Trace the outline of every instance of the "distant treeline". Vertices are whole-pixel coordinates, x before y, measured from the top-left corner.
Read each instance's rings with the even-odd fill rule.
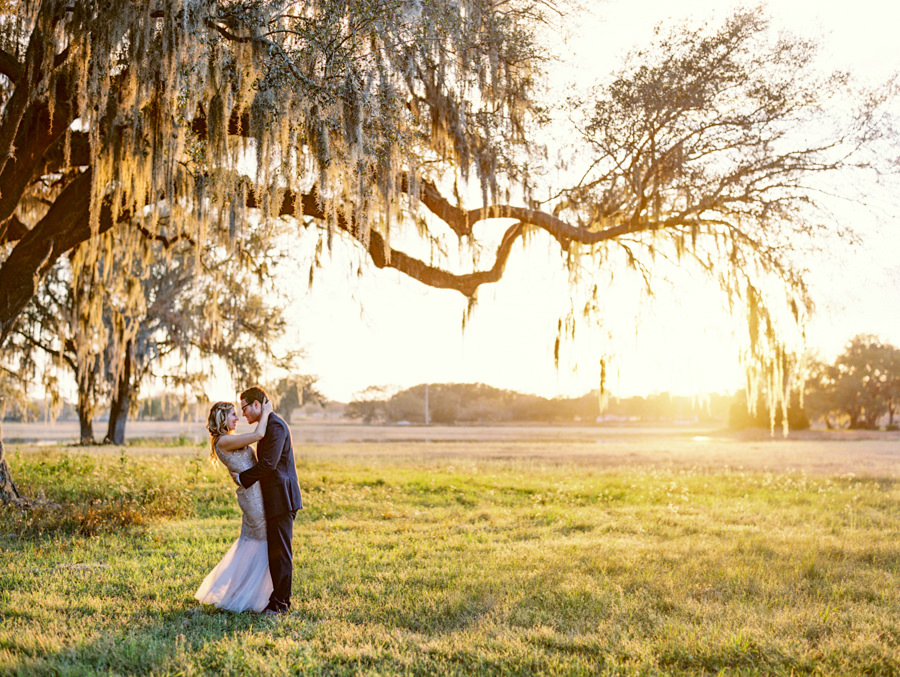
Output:
[[[701,397],[679,396],[663,393],[643,397],[603,398],[597,390],[576,398],[547,398],[500,389],[484,384],[423,384],[386,396],[382,389],[372,388],[346,406],[344,416],[366,422],[405,422],[421,424],[426,422],[447,424],[466,423],[543,422],[549,423],[611,421],[627,422],[696,421],[727,421],[735,397],[730,394],[717,394]]]
[[[186,403],[179,397],[173,395],[142,398],[137,411],[134,415],[134,420],[153,420],[166,421],[201,420],[205,421],[209,406],[207,403],[190,402]],[[27,402],[25,406],[11,407],[3,413],[2,420],[9,422],[23,422],[47,420],[78,420],[78,414],[75,404],[64,400],[55,407],[48,408],[46,401],[34,399]],[[100,408],[96,420],[106,420],[109,408]]]
[[[695,397],[674,395],[667,392],[623,398],[603,397],[596,390],[576,398],[547,398],[477,384],[423,384],[391,394],[380,387],[370,387],[358,398],[346,404],[329,403],[336,415],[368,423],[459,424],[525,423],[665,423],[689,422],[713,423],[734,428],[769,427],[769,415],[762,398],[752,415],[748,410],[744,393],[707,395]],[[185,402],[176,397],[163,395],[142,398],[134,420],[181,421],[205,421],[209,403]],[[78,420],[77,412],[71,403],[65,402],[50,417],[43,402],[33,399],[25,410],[13,409],[4,413],[4,421]],[[794,397],[790,412],[790,429],[808,428],[810,422]],[[275,403],[286,417],[291,410],[298,412],[298,402],[283,398]],[[105,420],[106,411],[101,410],[97,419]],[[776,425],[780,425],[780,412],[776,412]],[[318,413],[320,405],[312,408]]]

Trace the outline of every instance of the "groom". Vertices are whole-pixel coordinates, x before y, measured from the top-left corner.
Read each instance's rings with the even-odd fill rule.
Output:
[[[290,430],[282,418],[271,412],[268,420],[265,436],[257,443],[257,465],[235,475],[235,479],[241,486],[248,488],[258,481],[260,485],[266,518],[267,543],[270,572],[274,589],[264,613],[269,616],[286,612],[290,606],[292,575],[292,539],[293,523],[297,510],[303,508],[294,461]],[[262,405],[268,399],[261,387],[252,386],[240,394],[240,404],[244,416],[251,425],[258,422],[262,413]]]

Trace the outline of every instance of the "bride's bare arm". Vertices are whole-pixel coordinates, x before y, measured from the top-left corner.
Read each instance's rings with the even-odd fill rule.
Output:
[[[262,414],[254,430],[248,433],[222,435],[217,442],[217,448],[222,452],[229,452],[238,450],[258,441],[264,437],[266,431],[269,415],[274,411],[271,402],[267,401],[262,405]]]

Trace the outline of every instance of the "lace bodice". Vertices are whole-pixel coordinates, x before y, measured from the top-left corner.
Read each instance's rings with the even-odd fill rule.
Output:
[[[222,452],[216,446],[216,455],[229,471],[236,472],[242,472],[256,464],[256,458],[254,450],[250,445],[232,452]]]
[[[250,488],[241,487],[236,489],[237,500],[242,513],[241,537],[262,540],[266,540],[266,529],[264,508],[259,483],[254,483]],[[222,452],[216,447],[217,456],[230,472],[243,472],[256,464],[256,458],[254,450],[250,445],[232,452]]]

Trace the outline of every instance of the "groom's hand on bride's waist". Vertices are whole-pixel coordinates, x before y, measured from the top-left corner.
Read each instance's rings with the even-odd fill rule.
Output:
[[[235,483],[238,487],[243,488],[243,486],[240,481],[238,472],[229,472],[230,475]]]

